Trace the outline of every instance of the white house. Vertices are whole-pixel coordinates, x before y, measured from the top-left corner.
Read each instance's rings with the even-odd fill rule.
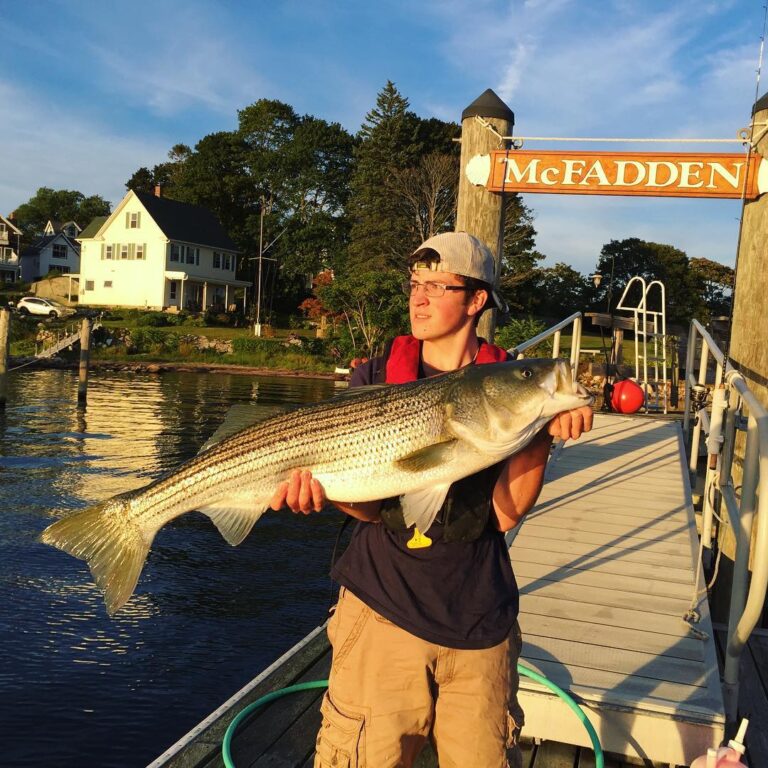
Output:
[[[21,255],[21,279],[27,282],[36,281],[53,272],[64,274],[78,274],[80,266],[80,245],[67,232],[77,233],[80,229],[75,223],[70,221],[67,228],[54,231],[54,225],[49,221],[46,227],[45,234],[31,246],[24,249]]]
[[[10,283],[20,279],[20,260],[19,256],[21,232],[10,220],[0,215],[0,281]]]
[[[237,303],[243,307],[250,282],[236,280],[237,249],[217,218],[205,208],[153,195],[129,191],[109,217],[94,220],[78,237],[81,247],[79,299],[82,304],[199,311],[212,306],[225,309]]]

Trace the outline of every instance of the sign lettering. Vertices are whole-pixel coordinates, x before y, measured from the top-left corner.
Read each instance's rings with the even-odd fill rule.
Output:
[[[503,192],[660,196],[727,198],[753,199],[768,189],[768,161],[753,153],[748,160],[745,154],[705,153],[672,154],[668,153],[617,153],[510,150],[472,158],[465,169],[471,183],[484,186],[490,191]]]

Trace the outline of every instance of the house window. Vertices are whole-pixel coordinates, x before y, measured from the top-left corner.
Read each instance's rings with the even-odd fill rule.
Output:
[[[231,258],[230,254],[225,254],[224,257],[224,269],[228,271],[232,270],[231,269]]]
[[[214,251],[213,256],[213,268],[220,269],[221,267],[221,254],[218,252]]]
[[[169,295],[171,300],[177,300],[177,281],[170,281],[170,290]]]
[[[144,260],[145,256],[145,244],[137,244],[135,247],[135,258],[138,260]]]
[[[186,263],[192,265],[199,265],[199,248],[194,248],[190,246],[186,246]]]
[[[12,247],[6,247],[2,249],[1,248],[4,260],[9,261],[13,259],[14,253]]]
[[[112,288],[113,283],[112,282],[111,280],[105,280],[103,286],[104,284],[104,288]]]
[[[51,247],[53,252],[52,254],[53,258],[60,259],[67,259],[67,249],[65,245],[61,244],[55,244]]]
[[[7,283],[11,283],[15,281],[14,273],[9,271],[4,271],[3,274],[4,281]]]
[[[129,244],[120,244],[120,260],[127,260],[129,257]]]
[[[85,290],[88,291],[93,291],[94,289],[94,281],[92,280],[86,280],[85,285]]]
[[[131,229],[135,229],[139,228],[140,224],[140,212],[126,212],[126,228]]]
[[[170,259],[171,262],[179,262],[181,259],[181,247],[176,243],[171,244]]]
[[[114,260],[114,251],[115,247],[111,244],[107,244],[105,247],[105,260]]]
[[[0,234],[7,234],[7,227],[5,223],[4,222],[0,222]]]

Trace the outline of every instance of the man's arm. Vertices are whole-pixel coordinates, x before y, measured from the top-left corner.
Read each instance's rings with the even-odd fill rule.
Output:
[[[524,450],[512,456],[506,463],[496,483],[493,493],[493,505],[497,526],[501,532],[505,532],[515,527],[536,502],[543,485],[544,474],[551,444],[554,438],[567,439],[577,439],[583,432],[591,430],[593,421],[593,411],[588,405],[575,410],[558,414],[534,439]]]

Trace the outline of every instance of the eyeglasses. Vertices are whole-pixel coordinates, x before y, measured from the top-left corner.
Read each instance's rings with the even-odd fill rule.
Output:
[[[472,291],[473,289],[466,286],[460,286],[448,285],[439,282],[429,281],[422,283],[407,280],[402,283],[402,288],[403,292],[406,296],[410,297],[416,294],[420,288],[424,290],[424,295],[429,298],[438,298],[443,296],[446,291]]]

